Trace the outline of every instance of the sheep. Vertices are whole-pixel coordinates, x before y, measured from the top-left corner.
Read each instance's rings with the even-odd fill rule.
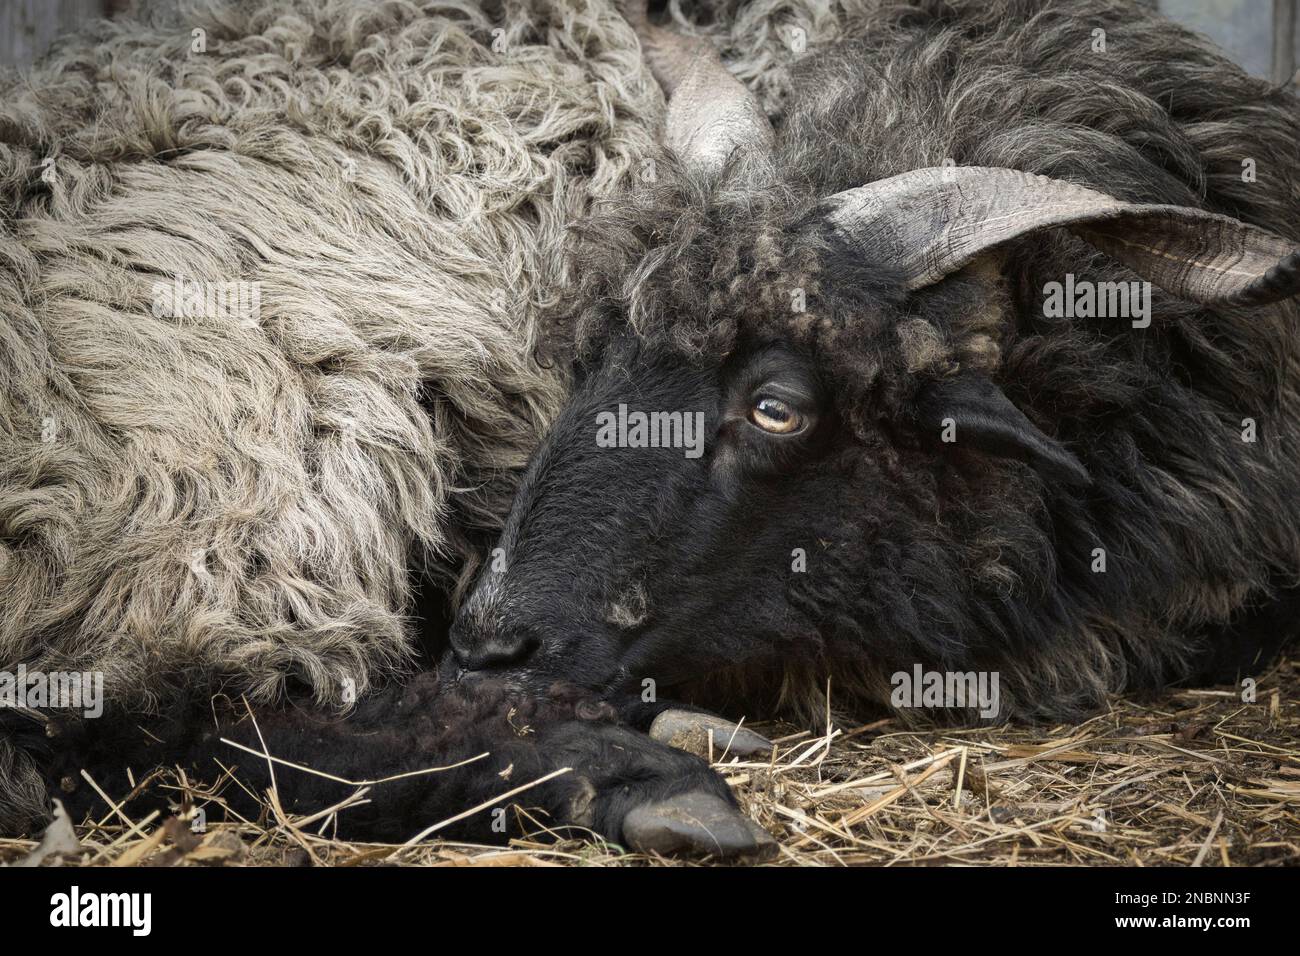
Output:
[[[656,178],[585,222],[568,259],[572,287],[546,321],[555,362],[573,361],[574,390],[525,472],[497,548],[500,568],[484,568],[452,625],[448,671],[538,689],[561,677],[606,694],[647,686],[727,714],[824,716],[826,684],[843,710],[890,707],[903,719],[1058,721],[1091,713],[1111,694],[1250,674],[1293,634],[1300,601],[1300,364],[1300,109],[1292,95],[1249,77],[1199,39],[1139,5],[1049,0],[918,0],[865,12],[840,41],[812,51],[795,69],[778,123],[721,65],[710,42],[649,20],[644,2],[627,7],[669,106]],[[705,415],[705,452],[596,440],[613,411]]]
[[[1056,718],[1096,707],[1106,693],[1236,671],[1278,638],[1294,596],[1298,529],[1290,515],[1295,303],[1296,105],[1289,97],[1248,79],[1195,39],[1144,10],[1090,2],[922,3],[858,10],[840,43],[818,49],[758,101],[720,67],[710,46],[649,23],[643,5],[628,5],[650,67],[668,95],[665,147],[644,182],[584,224],[567,264],[572,286],[548,301],[536,346],[557,372],[572,358],[571,390],[524,471],[499,537],[456,613],[438,669],[367,697],[351,719],[222,703],[214,721],[180,709],[143,739],[122,720],[21,725],[46,783],[89,801],[70,771],[135,761],[205,763],[220,737],[364,783],[490,753],[476,771],[457,766],[437,785],[388,780],[371,811],[339,814],[339,824],[394,839],[453,806],[501,793],[485,786],[520,763],[551,817],[653,850],[704,850],[707,833],[724,855],[772,852],[707,766],[660,744],[726,724],[675,705],[677,697],[719,711],[824,710],[817,693],[827,675],[850,706],[891,704],[894,676],[914,669],[1002,677],[995,718]],[[1132,281],[1156,283],[1138,326],[1048,314],[1048,285]],[[705,416],[703,455],[620,434],[609,448],[596,435],[618,410]],[[346,794],[292,773],[277,780],[285,806],[313,813]],[[1093,29],[1124,45],[1124,57],[1098,57]],[[481,816],[455,832],[488,839]],[[1243,158],[1267,175],[1241,181]],[[692,833],[673,826],[685,816],[706,824]]]
[[[379,707],[416,691],[394,683],[437,654],[443,610],[498,532],[520,469],[563,399],[562,374],[533,360],[555,249],[567,223],[599,197],[620,191],[650,153],[661,100],[627,23],[610,4],[214,1],[151,8],[64,40],[29,76],[0,79],[0,674],[87,673],[101,680],[106,714],[86,721],[40,707],[0,709],[0,831],[28,832],[46,817],[50,788],[77,809],[81,768],[123,796],[128,753],[163,760],[131,728],[154,722],[176,755],[223,736],[251,743],[245,700],[274,748],[330,736],[338,758],[356,752]],[[495,735],[494,766],[476,785],[505,790],[496,755],[521,748],[531,705],[485,690],[446,698],[405,730],[430,742],[413,760],[432,767]],[[574,776],[527,795],[580,821],[571,798],[592,785]],[[641,803],[686,790],[699,762],[691,763]],[[740,827],[729,792],[710,777],[699,785],[727,804],[713,815]],[[567,744],[535,745],[531,761],[560,769]],[[216,692],[231,700],[231,726],[213,722],[206,700]],[[565,726],[577,704],[552,701],[545,725]],[[619,839],[623,811],[603,810],[606,836]],[[645,761],[674,766],[681,761],[646,742]],[[465,809],[450,782],[438,798],[450,814]],[[409,746],[371,753],[378,762],[407,760]],[[359,701],[363,712],[335,730],[338,714]]]

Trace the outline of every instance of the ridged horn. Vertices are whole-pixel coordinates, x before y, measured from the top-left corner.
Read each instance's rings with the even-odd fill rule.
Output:
[[[624,4],[625,15],[637,33],[648,65],[668,100],[664,141],[686,165],[703,170],[718,170],[735,150],[758,149],[770,152],[775,141],[772,127],[751,93],[725,69],[712,45],[703,39],[686,36],[650,23],[645,0],[630,0]]]
[[[1010,169],[987,167],[931,167],[912,171],[839,193],[827,200],[827,223],[852,245],[901,269],[909,289],[925,287],[967,265],[979,254],[1002,243],[1047,227],[1065,227],[1152,283],[1187,301],[1211,305],[1263,305],[1300,294],[1300,250],[1295,243],[1230,217],[1190,207],[1132,203],[1075,184]]]

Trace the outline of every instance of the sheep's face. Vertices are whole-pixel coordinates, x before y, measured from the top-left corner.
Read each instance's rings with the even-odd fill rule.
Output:
[[[702,208],[670,191],[661,203],[595,221],[579,259],[581,281],[558,315],[578,357],[572,396],[525,472],[502,535],[452,626],[449,670],[494,674],[536,691],[567,680],[613,694],[700,684],[714,704],[721,689],[763,704],[771,691],[832,676],[861,696],[879,697],[891,673],[917,664],[977,664],[1006,631],[998,617],[1013,595],[1045,592],[1057,570],[1054,500],[1073,500],[1092,478],[1070,448],[1070,423],[1055,421],[1051,394],[1006,396],[998,385],[1018,333],[1008,314],[1029,316],[1003,278],[1002,253],[997,251],[929,285],[911,290],[886,255],[823,230],[804,206],[739,208],[726,197]],[[1082,561],[1098,543],[1079,536],[1067,558]]]
[[[820,640],[817,629],[798,605],[792,584],[847,525],[836,504],[846,487],[831,454],[839,424],[809,358],[788,345],[739,347],[720,363],[694,366],[677,355],[625,336],[614,340],[578,374],[573,397],[530,464],[500,540],[453,626],[454,669],[490,673],[535,689],[561,678],[611,692],[671,687],[723,668],[772,659],[796,649],[803,656]]]
[[[959,625],[976,617],[966,605],[968,581],[1003,589],[1025,569],[1006,566],[1013,559],[1048,567],[1047,541],[1030,524],[1042,507],[1043,474],[1064,482],[1087,481],[1082,465],[1029,422],[982,373],[996,357],[997,287],[973,272],[907,298],[887,273],[833,247],[816,257],[798,247],[746,272],[645,284],[667,324],[612,322],[583,341],[572,396],[525,472],[502,535],[453,624],[448,670],[497,676],[537,691],[560,679],[611,693],[662,691],[716,677],[732,678],[743,695],[755,699],[793,667],[819,674],[856,672],[872,685],[876,675],[921,660],[949,659],[976,638]],[[790,285],[811,291],[806,312],[789,309]],[[671,261],[708,266],[710,258],[682,254]],[[758,251],[741,251],[735,262],[759,263]],[[1026,527],[1009,539],[997,529]],[[691,292],[708,300],[692,309]]]

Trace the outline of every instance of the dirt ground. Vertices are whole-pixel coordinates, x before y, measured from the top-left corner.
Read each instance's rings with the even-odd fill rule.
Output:
[[[888,718],[861,726],[832,726],[820,734],[774,725],[756,725],[778,744],[773,759],[749,763],[717,753],[714,761],[754,817],[780,839],[781,850],[772,865],[1267,866],[1300,865],[1300,652],[1294,652],[1257,681],[1254,701],[1244,701],[1241,687],[1173,691],[1149,700],[1115,700],[1108,711],[1076,726],[925,731],[903,730]],[[572,839],[556,842],[544,832],[502,850],[426,840],[410,846],[352,845],[327,838],[329,819],[286,819],[269,804],[263,821],[213,825],[198,835],[181,818],[130,818],[107,807],[102,820],[51,836],[44,865],[430,865],[434,866],[573,865],[700,865],[627,853],[617,846]],[[16,862],[34,851],[35,841],[0,840],[0,862]]]

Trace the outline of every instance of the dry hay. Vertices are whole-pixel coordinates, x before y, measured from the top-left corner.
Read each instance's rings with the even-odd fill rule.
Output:
[[[747,763],[715,753],[714,762],[755,817],[781,839],[780,865],[1261,865],[1300,864],[1300,654],[1293,654],[1259,679],[1255,702],[1242,702],[1240,688],[1177,690],[1147,701],[1115,700],[1108,711],[1076,726],[919,731],[899,728],[891,717],[850,728],[833,726],[820,734],[769,725],[757,728],[777,737],[773,760]],[[100,819],[78,827],[80,851],[51,854],[42,865],[354,865],[505,866],[683,864],[624,852],[609,844],[570,839],[555,842],[532,817],[536,837],[494,849],[425,839],[401,847],[348,843],[329,839],[330,812],[307,818],[285,817],[271,796],[262,820],[213,824],[200,836],[181,817],[131,819],[125,811],[106,810]],[[228,777],[211,788],[159,773],[140,779],[141,785],[174,787],[178,805],[240,783],[234,757]],[[13,863],[32,853],[34,840],[2,840],[0,861]]]

